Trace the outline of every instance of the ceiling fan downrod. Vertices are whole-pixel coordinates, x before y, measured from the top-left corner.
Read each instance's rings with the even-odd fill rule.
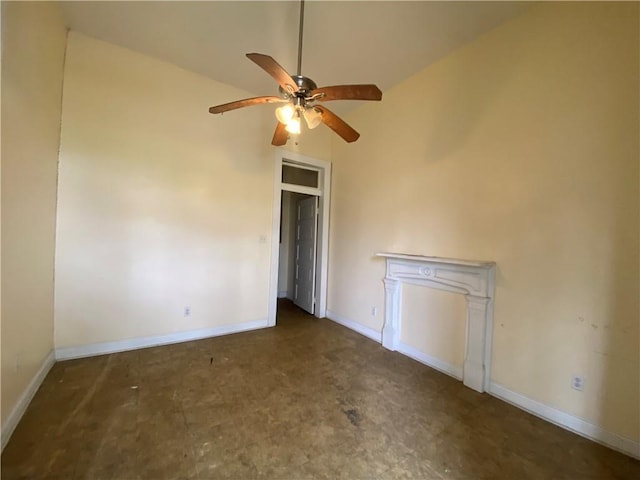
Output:
[[[299,34],[297,66],[297,76],[300,77],[301,75],[302,50],[303,36],[304,12],[304,0],[301,0],[300,9],[299,30]]]

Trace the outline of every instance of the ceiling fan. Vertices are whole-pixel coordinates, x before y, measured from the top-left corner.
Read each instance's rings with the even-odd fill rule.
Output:
[[[250,53],[246,56],[274,78],[279,84],[279,96],[265,96],[249,98],[215,106],[209,108],[210,113],[217,114],[240,108],[267,103],[285,103],[275,111],[278,122],[271,144],[277,146],[286,144],[289,134],[299,134],[301,130],[301,117],[303,117],[311,130],[323,122],[347,142],[354,142],[359,138],[360,134],[339,117],[324,106],[317,105],[316,102],[324,102],[336,100],[360,100],[381,101],[383,92],[374,84],[352,85],[341,85],[325,87],[318,87],[314,81],[301,74],[303,28],[304,12],[304,0],[301,0],[300,11],[297,74],[292,76],[270,56],[257,53]]]

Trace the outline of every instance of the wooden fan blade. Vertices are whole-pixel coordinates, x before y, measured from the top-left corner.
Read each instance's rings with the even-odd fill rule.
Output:
[[[288,137],[288,133],[284,124],[278,122],[274,133],[273,138],[271,143],[275,146],[281,146],[286,144]]]
[[[315,106],[315,108],[321,112],[322,116],[322,120],[326,125],[343,138],[346,142],[350,143],[355,141],[359,138],[360,134],[356,131],[339,117],[325,107],[321,106]]]
[[[274,96],[264,96],[258,97],[249,98],[224,104],[215,106],[209,108],[209,112],[213,114],[223,113],[232,110],[236,109],[260,104],[269,103],[286,102],[287,100]]]
[[[316,99],[319,101],[346,100],[361,100],[380,101],[382,98],[382,93],[376,85],[367,84],[365,85],[341,85],[317,88],[311,92],[312,97],[318,94],[325,94]]]
[[[271,57],[267,55],[256,53],[250,53],[245,55],[264,70],[278,82],[285,92],[294,93],[298,91],[299,89],[296,83],[283,67]]]

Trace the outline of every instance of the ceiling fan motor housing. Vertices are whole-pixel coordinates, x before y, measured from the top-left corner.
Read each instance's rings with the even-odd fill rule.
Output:
[[[316,84],[313,80],[309,78],[304,76],[297,75],[290,78],[294,81],[298,88],[298,92],[294,92],[296,93],[285,91],[280,85],[279,90],[282,97],[285,98],[296,97],[306,99],[310,94],[314,90],[318,88]]]
[[[297,76],[292,77],[295,82],[300,90],[304,91],[304,93],[309,93],[314,90],[318,88],[315,82],[308,77],[302,76],[297,75]]]

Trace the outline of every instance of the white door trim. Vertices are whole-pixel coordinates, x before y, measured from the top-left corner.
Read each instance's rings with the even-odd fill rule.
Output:
[[[316,196],[320,197],[322,193],[320,189],[316,188],[282,183],[281,188],[282,191],[286,191],[304,194],[307,195]]]
[[[315,317],[322,318],[326,317],[327,294],[329,227],[330,194],[331,186],[331,162],[310,157],[282,149],[277,149],[275,155],[272,230],[269,295],[268,326],[276,326],[276,320],[278,283],[281,200],[282,191],[298,191],[302,188],[282,183],[282,163],[291,163],[298,164],[302,167],[310,167],[319,171],[319,188],[315,194],[319,196],[318,237],[316,277],[316,302]]]

